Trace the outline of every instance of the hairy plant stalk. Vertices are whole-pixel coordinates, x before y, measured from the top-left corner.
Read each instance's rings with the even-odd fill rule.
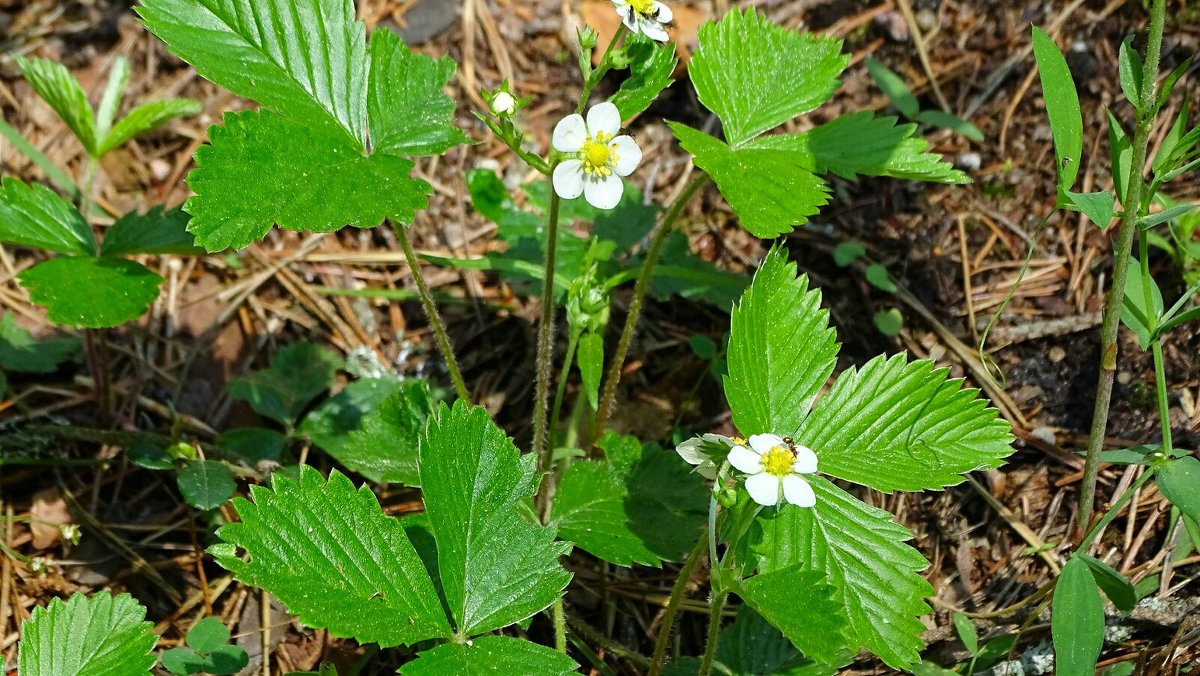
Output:
[[[557,651],[563,654],[567,653],[566,619],[563,593],[557,596],[553,605],[553,616],[555,631],[555,647]]]
[[[547,425],[551,372],[553,368],[553,334],[555,311],[555,276],[560,198],[552,185],[546,238],[546,256],[541,313],[537,342],[535,398],[533,420],[533,450],[538,460],[539,471],[543,473],[542,486],[537,495],[542,495],[551,469],[553,445],[549,443]]]
[[[610,57],[615,47],[622,41],[628,30],[622,22],[607,46],[598,66],[586,78],[576,111],[577,114],[581,114],[590,98],[592,91],[611,67]]]
[[[716,645],[724,609],[728,594],[722,589],[714,585],[709,617],[709,623],[704,654],[698,676],[710,676],[715,655]]]
[[[458,397],[464,401],[470,402],[470,396],[460,371],[458,363],[449,340],[443,323],[429,288],[421,272],[418,260],[407,235],[407,229],[402,225],[395,230],[402,247],[409,268],[417,287],[421,302],[435,336],[435,340],[446,364]]]
[[[677,577],[667,602],[655,642],[654,652],[649,669],[649,676],[657,676],[661,674],[669,639],[684,591],[707,547],[708,539],[707,533],[703,533],[699,538],[686,560]]]
[[[1120,197],[1125,209],[1120,222],[1112,282],[1104,309],[1101,336],[1101,362],[1091,428],[1079,498],[1078,525],[1080,531],[1086,531],[1093,514],[1100,453],[1105,439],[1118,353],[1117,340],[1128,269],[1138,219],[1142,214],[1145,163],[1155,115],[1156,87],[1165,18],[1165,0],[1154,0],[1151,10],[1150,24],[1143,70],[1138,119],[1132,144],[1131,170],[1126,195]]]
[[[673,230],[682,213],[683,209],[709,180],[708,174],[702,172],[687,186],[670,207],[650,245],[635,287],[633,296],[618,345],[606,374],[591,437],[592,445],[602,435],[610,417],[625,360],[650,282],[655,267],[666,239]]]

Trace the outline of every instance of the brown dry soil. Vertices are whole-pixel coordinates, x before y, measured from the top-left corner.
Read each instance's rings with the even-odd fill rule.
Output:
[[[1012,287],[1037,223],[1054,205],[1054,155],[1029,48],[1029,23],[1046,26],[1066,48],[1081,94],[1087,137],[1080,181],[1084,190],[1110,189],[1104,107],[1130,120],[1116,80],[1117,47],[1126,34],[1145,32],[1142,2],[997,2],[978,0],[695,0],[677,3],[678,41],[689,44],[700,21],[733,5],[755,5],[782,25],[840,35],[854,59],[834,100],[800,125],[824,121],[845,112],[888,107],[861,62],[872,55],[903,75],[928,109],[941,106],[978,124],[987,141],[977,144],[943,130],[929,133],[934,147],[972,174],[970,187],[944,187],[889,180],[834,181],[834,199],[818,218],[786,239],[793,257],[821,289],[843,344],[841,369],[888,351],[933,358],[990,395],[1017,430],[1017,451],[1005,468],[943,493],[863,496],[898,515],[933,564],[925,573],[939,594],[927,622],[930,658],[948,666],[967,655],[950,628],[950,607],[983,613],[1009,606],[1045,583],[1071,538],[1098,361],[1098,313],[1111,271],[1111,235],[1076,216],[1055,215],[1037,241],[1028,273],[987,346],[1008,381],[1002,386],[983,376],[975,350],[980,330]],[[419,304],[324,296],[322,288],[404,289],[413,286],[392,232],[385,227],[320,236],[277,231],[239,254],[145,262],[167,278],[163,296],[144,320],[109,333],[117,429],[169,433],[174,419],[186,437],[204,443],[222,428],[257,422],[251,410],[224,394],[228,380],[264,365],[279,345],[307,338],[343,353],[362,345],[400,373],[444,378]],[[0,510],[85,524],[84,543],[73,549],[23,524],[7,526],[4,542],[21,554],[61,559],[43,576],[4,557],[0,594],[0,643],[6,667],[14,664],[19,625],[34,606],[75,591],[128,590],[146,605],[165,646],[176,643],[199,612],[224,617],[259,665],[261,660],[260,597],[199,554],[211,525],[183,503],[172,481],[128,464],[119,436],[78,437],[40,437],[41,445],[75,460],[111,459],[104,465],[5,466],[0,477]],[[478,255],[498,248],[494,227],[473,211],[463,183],[466,170],[487,162],[517,181],[531,178],[474,120],[478,89],[510,78],[516,92],[534,99],[520,120],[539,148],[580,89],[567,38],[582,19],[611,21],[605,0],[361,0],[357,8],[369,27],[392,26],[429,54],[449,53],[462,65],[452,87],[461,104],[457,121],[481,143],[417,165],[437,191],[412,230],[418,250],[441,255]],[[191,156],[223,113],[249,104],[200,79],[139,26],[127,2],[104,0],[0,0],[2,52],[60,58],[96,99],[115,55],[132,60],[131,101],[182,94],[203,101],[204,111],[109,155],[98,180],[99,204],[111,213],[185,200]],[[521,445],[528,439],[536,299],[490,274],[431,267],[424,272],[440,297],[475,400],[487,406]],[[615,425],[648,439],[667,439],[673,422],[693,430],[729,429],[720,387],[687,344],[698,333],[720,341],[728,316],[698,303],[649,303],[625,373]],[[1170,512],[1160,494],[1146,487],[1110,529],[1095,553],[1137,581],[1156,575],[1164,607],[1127,622],[1129,639],[1105,650],[1104,664],[1130,660],[1146,673],[1169,673],[1200,660],[1195,618],[1182,619],[1197,603],[1197,556],[1176,561],[1166,536]],[[647,654],[675,570],[614,569],[576,552],[568,563],[587,590],[569,598],[587,641],[618,674],[643,672],[618,646]],[[49,377],[14,377],[11,398],[0,404],[4,435],[34,444],[33,427],[65,422],[100,428],[88,369],[76,363]],[[634,179],[656,200],[666,202],[680,188],[689,163],[660,120],[710,124],[684,74],[634,127],[647,159]],[[1151,362],[1124,331],[1108,445],[1122,447],[1159,441]],[[5,118],[48,157],[74,173],[83,165],[80,147],[5,58],[0,61],[0,104]],[[718,195],[710,191],[685,211],[684,224],[696,253],[731,270],[750,271],[768,245],[745,234]],[[1200,335],[1189,326],[1172,333],[1165,347],[1172,429],[1179,447],[1200,446]],[[324,657],[345,666],[363,649],[298,625],[277,607],[269,622],[273,673],[311,667]],[[40,255],[14,248],[0,251],[0,302],[40,336],[55,332],[14,279]],[[872,288],[859,269],[837,268],[831,250],[849,238],[863,242],[903,288],[896,296]],[[1197,51],[1200,35],[1196,6],[1171,1],[1163,72]],[[1027,620],[1018,654],[1045,651],[1046,617],[1020,614],[978,621],[987,636],[1010,633]],[[683,655],[700,651],[705,609],[701,569],[677,634]],[[1135,479],[1137,468],[1107,465],[1100,474],[1100,503]],[[24,156],[0,144],[0,172],[32,180],[43,178]],[[1180,274],[1164,256],[1151,260],[1170,302],[1183,290]],[[380,488],[381,502],[394,514],[420,509],[412,491]],[[893,340],[874,329],[875,311],[898,307],[906,328]],[[1193,71],[1163,114],[1173,119],[1187,90],[1196,99],[1200,82]],[[399,658],[377,657],[365,673],[393,673]],[[865,653],[848,672],[889,672]],[[613,326],[623,320],[631,291],[615,294]],[[1176,198],[1197,198],[1195,181],[1172,186]],[[313,450],[307,461],[327,470],[332,461]],[[538,618],[528,631],[546,641],[547,624]]]

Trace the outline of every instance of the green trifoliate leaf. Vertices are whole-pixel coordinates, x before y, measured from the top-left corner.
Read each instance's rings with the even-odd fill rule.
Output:
[[[435,401],[425,381],[409,380],[402,384],[401,391],[391,394],[361,419],[361,428],[344,436],[344,444],[321,445],[333,457],[348,468],[376,482],[397,483],[412,486],[419,486],[418,457],[418,439],[424,431],[427,418],[433,413]]]
[[[15,314],[5,311],[0,319],[0,369],[28,373],[53,373],[60,365],[80,352],[80,340],[74,336],[38,340],[28,331],[18,325]]]
[[[538,479],[532,454],[522,457],[512,442],[483,409],[458,400],[452,408],[442,405],[436,418],[430,420],[420,444],[420,475],[429,526],[436,540],[441,587],[458,634],[480,634],[524,620],[553,603],[572,577],[557,561],[570,551],[570,543],[556,542],[554,530],[526,521],[517,503],[533,495]]]
[[[100,259],[89,257],[62,257],[46,261],[20,274],[18,278],[22,286],[28,290],[31,301],[48,309],[47,317],[54,323],[84,328],[112,328],[136,319],[145,313],[157,296],[163,279],[141,264],[123,259]]]
[[[176,55],[194,66],[199,74],[239,95],[257,101],[266,109],[290,118],[304,126],[320,128],[357,152],[366,148],[368,62],[366,58],[365,27],[355,17],[352,0],[143,0],[136,9],[148,29],[165,42]],[[308,145],[295,142],[301,134],[280,137],[281,144]],[[260,164],[278,168],[285,166],[261,157]]]
[[[811,111],[829,99],[840,84],[838,77],[848,64],[849,57],[841,53],[841,40],[804,34],[778,26],[753,9],[731,10],[719,23],[707,23],[699,31],[699,47],[688,67],[692,82],[702,103],[721,118],[726,140],[734,147],[801,114]]]
[[[389,218],[402,223],[411,222],[414,211],[424,207],[431,188],[423,181],[408,177],[413,164],[409,160],[385,154],[365,156],[335,133],[303,127],[270,112],[227,113],[224,126],[210,127],[210,145],[202,147],[196,153],[197,168],[189,174],[188,184],[196,194],[183,207],[193,216],[189,228],[200,245],[211,251],[244,247],[262,237],[275,224],[297,231],[331,232],[346,226],[370,228]]]
[[[217,561],[244,582],[270,591],[308,626],[328,628],[334,636],[351,637],[362,643],[377,642],[382,646],[408,645],[435,637],[448,637],[452,634],[434,583],[399,521],[383,513],[374,494],[365,487],[356,490],[347,477],[334,471],[327,482],[317,470],[304,465],[298,483],[275,475],[272,489],[251,486],[253,502],[238,498],[233,502],[241,521],[223,526],[217,534],[225,542],[209,549]],[[235,546],[245,550],[248,560],[237,557]]]
[[[1032,43],[1054,143],[1058,175],[1058,186],[1060,193],[1071,188],[1078,174],[1082,152],[1082,120],[1077,92],[1067,62],[1053,40],[1037,26],[1032,26]]]
[[[834,370],[838,349],[835,332],[828,324],[828,311],[821,308],[821,293],[815,289],[809,290],[807,276],[796,277],[796,265],[787,261],[785,249],[772,248],[731,316],[731,328],[725,389],[736,427],[744,434],[774,433],[786,435],[799,428],[817,394]]]
[[[824,572],[807,568],[801,564],[759,574],[744,581],[738,593],[743,600],[780,631],[804,654],[825,662],[836,662],[846,643],[843,634],[846,621],[840,605],[834,598],[834,590],[826,581]]]
[[[1055,673],[1062,676],[1092,676],[1104,642],[1104,620],[1103,604],[1096,582],[1087,563],[1080,558],[1073,558],[1065,564],[1054,589],[1052,605],[1052,633],[1055,652]]]
[[[403,676],[442,676],[448,674],[459,676],[492,676],[496,674],[535,674],[547,676],[562,676],[575,673],[579,665],[569,657],[550,648],[529,641],[506,636],[485,636],[471,640],[468,644],[449,643],[421,652],[417,659],[404,665],[399,672]]]
[[[187,231],[189,216],[179,207],[167,210],[157,205],[144,214],[134,211],[125,214],[105,232],[101,249],[101,256],[112,257],[139,254],[172,254],[189,255],[203,252],[195,244],[195,237]]]
[[[46,101],[73,132],[90,156],[98,156],[97,147],[95,116],[82,87],[66,67],[59,63],[46,59],[27,59],[17,56],[15,61],[22,74],[42,99]]]
[[[232,381],[228,387],[231,398],[248,401],[255,411],[286,426],[292,425],[300,414],[315,397],[329,389],[341,362],[336,356],[324,348],[313,343],[299,342],[285,346],[272,359],[268,368]]]
[[[748,605],[742,605],[733,623],[720,631],[716,652],[716,660],[733,676],[754,676],[765,674],[788,676],[804,676],[831,675],[836,672],[836,667],[849,662],[852,655],[843,650],[841,656],[830,665],[818,663],[803,656],[782,633]]]
[[[931,361],[907,362],[904,356],[876,357],[861,368],[842,372],[830,392],[819,400],[810,416],[792,434],[798,442],[816,451],[821,472],[883,491],[936,489],[962,482],[964,473],[998,467],[1013,450],[1010,427],[975,389],[963,389],[961,380],[948,378],[948,369],[936,369]],[[776,428],[788,433],[792,428]]]
[[[674,42],[661,45],[650,39],[640,35],[634,35],[627,39],[626,50],[631,60],[629,74],[620,87],[609,101],[618,107],[622,120],[629,120],[646,110],[659,94],[672,83],[671,76],[678,64]]]
[[[923,623],[917,618],[930,610],[923,600],[935,591],[918,573],[929,565],[918,551],[904,543],[913,536],[907,529],[895,523],[891,514],[863,503],[825,479],[811,475],[805,477],[816,493],[816,505],[808,510],[788,505],[766,518],[760,518],[761,533],[753,548],[759,558],[759,570],[764,573],[796,565],[825,575],[825,580],[836,589],[834,597],[847,617],[846,637],[849,647],[864,646],[894,668],[905,668],[919,661]]]
[[[803,157],[796,153],[782,150],[750,148],[736,149],[706,134],[679,123],[668,123],[684,149],[694,155],[694,163],[711,176],[745,228],[757,237],[772,238],[791,231],[794,226],[804,223],[828,201],[828,188],[824,181],[803,165]]]
[[[188,464],[178,475],[177,480],[180,491],[188,504],[200,510],[211,510],[223,504],[235,493],[236,483],[229,466],[217,461],[196,461]]]
[[[455,102],[444,92],[445,84],[454,77],[455,63],[450,57],[435,59],[412,51],[389,29],[381,26],[372,33],[370,44],[369,96],[368,101],[372,150],[399,156],[438,155],[459,144],[470,142],[470,138],[453,125]]]
[[[561,537],[575,542],[577,546],[606,561],[619,565],[639,564],[658,567],[663,560],[678,561],[695,542],[706,515],[707,493],[700,476],[694,473],[672,452],[653,446],[645,448],[635,439],[609,433],[599,443],[609,455],[609,461],[577,460],[571,464],[556,491],[552,511],[552,524],[557,527]]]
[[[73,205],[42,184],[28,185],[13,177],[5,177],[0,184],[0,242],[30,248],[42,249],[65,254],[94,255],[98,248],[96,240],[91,228]]]
[[[970,179],[943,159],[941,155],[928,151],[928,142],[916,133],[916,124],[898,124],[894,116],[877,117],[869,110],[834,118],[834,120],[803,133],[763,136],[747,144],[747,148],[780,150],[795,153],[797,163],[815,173],[822,174],[828,172],[852,180],[861,175],[884,176],[905,179],[958,184],[970,183]]]
[[[186,634],[186,644],[191,648],[202,654],[210,653],[229,642],[231,635],[230,631],[218,617],[207,617],[196,622]]]
[[[152,623],[144,620],[146,610],[126,593],[115,597],[106,592],[98,592],[90,598],[76,592],[65,604],[59,599],[52,600],[48,606],[37,608],[23,624],[18,669],[21,676],[81,676],[97,674],[117,674],[126,675],[149,674],[157,659],[151,654],[158,638],[152,632]]]
[[[155,130],[177,118],[192,116],[198,114],[202,108],[199,102],[189,99],[178,98],[151,102],[136,107],[117,123],[100,143],[97,155],[103,155],[133,139]]]

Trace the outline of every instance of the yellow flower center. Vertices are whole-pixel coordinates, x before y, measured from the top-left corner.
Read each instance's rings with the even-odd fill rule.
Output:
[[[746,445],[747,441],[745,438],[738,436],[734,436],[729,438],[735,443],[739,445]]]
[[[781,446],[774,446],[767,453],[763,454],[761,461],[765,472],[778,477],[786,476],[792,473],[792,468],[796,459],[794,453],[788,448]]]
[[[649,16],[652,12],[654,8],[654,0],[628,0],[628,3],[635,12],[643,16]]]
[[[612,174],[619,158],[616,152],[618,146],[611,142],[613,136],[599,131],[595,136],[588,136],[579,153],[579,158],[582,163],[585,174],[595,177],[606,177]]]

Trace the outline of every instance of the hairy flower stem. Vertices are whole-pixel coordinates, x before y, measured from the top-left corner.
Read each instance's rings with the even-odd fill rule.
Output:
[[[726,600],[728,595],[725,590],[721,589],[714,584],[712,595],[706,644],[701,666],[698,672],[699,676],[710,676],[712,668],[718,636]]]
[[[560,198],[551,185],[548,225],[546,235],[546,256],[541,313],[537,343],[535,399],[533,421],[533,451],[538,460],[538,469],[543,475],[542,485],[538,492],[539,499],[544,494],[552,463],[553,444],[549,443],[547,425],[551,372],[553,368],[553,334],[555,310],[555,275],[560,203]]]
[[[85,356],[94,385],[100,420],[107,424],[111,416],[112,404],[110,381],[108,347],[106,337],[107,328],[93,329],[84,329]],[[99,165],[98,159],[90,156],[86,160],[81,178],[78,199],[78,209],[84,220],[90,223],[90,215],[94,202],[95,181]]]
[[[1118,353],[1117,340],[1130,256],[1139,218],[1143,211],[1144,168],[1155,115],[1156,87],[1165,18],[1165,0],[1154,0],[1151,10],[1150,24],[1143,70],[1138,119],[1132,143],[1131,171],[1126,195],[1120,197],[1125,209],[1120,222],[1112,282],[1104,309],[1101,336],[1101,362],[1091,428],[1079,498],[1078,527],[1084,532],[1092,519],[1100,455],[1105,439]]]
[[[682,213],[683,209],[709,180],[708,174],[702,172],[687,186],[670,207],[652,241],[646,254],[642,269],[639,275],[620,339],[606,375],[591,437],[592,444],[602,435],[610,417],[625,360],[655,266],[667,238],[674,228]]]
[[[682,597],[693,574],[707,547],[708,541],[707,533],[702,533],[686,560],[677,577],[667,602],[656,639],[653,656],[649,669],[649,676],[657,676],[661,674],[664,660],[670,636]]]
[[[431,293],[421,272],[418,260],[407,235],[407,229],[401,224],[395,231],[400,242],[409,268],[417,287],[421,302],[435,336],[435,340],[446,364],[458,397],[465,402],[470,402],[470,396],[460,371],[458,363],[449,340],[443,323]]]
[[[563,593],[557,596],[553,605],[553,618],[555,630],[555,647],[557,651],[563,654],[567,654],[566,614],[565,614]]]
[[[575,112],[581,115],[590,97],[592,92],[611,67],[610,57],[617,44],[622,41],[628,29],[621,23],[606,49],[598,65],[586,78],[581,96]]]

